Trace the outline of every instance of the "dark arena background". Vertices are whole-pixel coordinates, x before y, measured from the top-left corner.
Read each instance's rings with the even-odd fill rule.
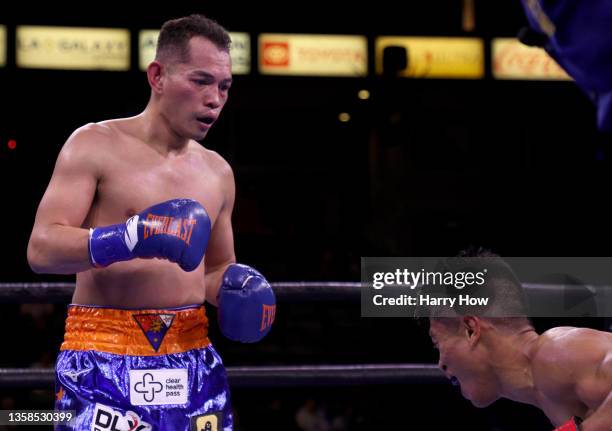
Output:
[[[359,282],[361,256],[447,256],[471,245],[487,247],[503,256],[608,256],[612,241],[609,205],[611,138],[597,131],[594,105],[572,81],[543,78],[498,78],[493,42],[499,38],[513,38],[527,24],[519,0],[440,0],[421,2],[384,2],[316,5],[309,2],[275,4],[182,1],[129,5],[113,2],[77,6],[0,4],[0,26],[4,27],[5,58],[0,67],[0,182],[2,186],[2,283],[74,282],[74,276],[36,275],[27,265],[26,250],[38,204],[46,188],[59,150],[72,132],[83,124],[139,114],[147,103],[150,89],[139,65],[139,31],[158,29],[166,19],[202,12],[233,32],[248,33],[248,72],[235,75],[228,105],[202,145],[218,152],[233,166],[237,190],[233,219],[237,259],[258,268],[271,282],[320,281]],[[237,430],[368,430],[397,429],[545,430],[553,427],[536,408],[503,400],[485,409],[474,408],[449,382],[430,379],[364,381],[310,381],[286,385],[278,384],[236,385],[232,392]],[[215,325],[215,308],[208,307],[211,338],[228,367],[369,364],[436,364],[437,355],[427,334],[427,325],[408,318],[361,318],[359,304],[352,296],[326,298],[323,285],[312,301],[307,294],[280,296],[275,327],[259,344],[239,344],[223,339]],[[118,28],[130,30],[129,68],[119,71],[20,67],[17,63],[17,30],[19,26]],[[52,368],[62,339],[68,296],[28,301],[3,293],[0,297],[3,327],[0,368]],[[279,34],[364,36],[367,40],[365,73],[347,76],[264,73],[260,68],[260,35]],[[430,79],[426,72],[404,77],[400,69],[419,67],[420,57],[409,49],[377,52],[377,39],[382,36],[472,38],[482,41],[482,73],[475,77],[444,76]],[[0,409],[52,409],[55,394],[52,383],[22,386],[4,383],[0,388]],[[603,318],[569,322],[537,319],[538,331],[562,323],[605,329]],[[530,59],[517,54],[511,71],[531,74]]]

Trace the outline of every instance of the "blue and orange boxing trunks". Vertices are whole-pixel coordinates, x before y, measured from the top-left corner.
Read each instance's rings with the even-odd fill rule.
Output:
[[[75,410],[77,416],[67,425],[58,425],[55,430],[115,431],[124,430],[184,430],[211,431],[232,429],[232,415],[226,373],[220,358],[207,337],[208,323],[203,306],[193,306],[170,309],[123,310],[89,306],[71,305],[68,310],[65,336],[56,365],[56,410]]]

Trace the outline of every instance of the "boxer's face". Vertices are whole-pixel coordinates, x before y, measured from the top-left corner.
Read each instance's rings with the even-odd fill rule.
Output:
[[[229,53],[217,47],[210,41],[201,37],[194,37],[189,41],[190,52],[189,61],[185,63],[175,63],[168,67],[161,100],[161,110],[171,127],[179,136],[198,140],[202,140],[219,116],[228,98],[228,94],[232,83],[231,68],[231,62]]]
[[[449,320],[439,319],[430,319],[430,335],[435,348],[439,351],[439,367],[448,378],[460,385],[462,395],[478,407],[486,407],[498,398],[495,378],[489,370],[483,349],[472,341],[460,318]]]

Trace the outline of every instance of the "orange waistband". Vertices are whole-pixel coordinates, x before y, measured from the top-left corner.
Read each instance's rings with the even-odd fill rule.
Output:
[[[129,310],[73,305],[69,307],[64,340],[59,350],[92,350],[123,355],[152,356],[184,352],[193,349],[207,347],[210,343],[208,336],[208,322],[204,306],[164,310],[156,309]]]

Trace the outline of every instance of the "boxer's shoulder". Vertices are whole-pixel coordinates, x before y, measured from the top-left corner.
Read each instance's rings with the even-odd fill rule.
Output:
[[[97,160],[100,156],[109,152],[117,138],[117,134],[112,128],[105,124],[101,123],[89,123],[80,127],[73,132],[66,142],[63,148],[63,152],[83,157]]]
[[[77,167],[81,170],[86,170],[91,172],[97,168],[101,168],[104,158],[103,156],[107,153],[112,139],[112,132],[106,127],[102,125],[94,123],[90,123],[76,129],[65,142],[58,157],[58,165],[63,168],[68,168]]]
[[[204,147],[196,143],[197,150],[204,163],[205,163],[212,169],[216,172],[221,175],[227,175],[233,173],[230,164],[217,152],[213,150]]]
[[[98,136],[98,138],[108,143],[116,149],[122,148],[122,153],[131,149],[135,151],[142,150],[141,144],[147,140],[146,135],[144,133],[143,119],[138,116],[133,117],[109,119],[95,123],[89,123],[81,128],[90,132],[90,136]]]
[[[78,128],[73,132],[67,142],[90,143],[99,143],[108,142],[115,137],[117,132],[112,125],[105,121],[106,122],[94,123],[88,123]]]
[[[579,351],[589,347],[593,342],[597,342],[598,335],[598,331],[586,328],[568,327],[555,327],[543,333],[538,340],[538,346],[536,352],[535,359],[546,363],[564,361],[575,361],[578,355]]]
[[[580,380],[585,374],[592,373],[597,369],[606,356],[611,354],[612,344],[610,334],[588,328],[558,327],[549,330],[542,334],[534,351],[532,361],[535,378],[540,381],[544,381],[548,384],[556,385],[573,384]]]
[[[606,345],[610,348],[610,343],[612,343],[612,334],[605,332],[589,328],[573,327],[555,327],[543,333],[541,339],[542,345],[548,349],[555,351],[580,350],[585,349],[591,351],[597,351]]]
[[[202,160],[201,163],[206,166],[206,171],[210,172],[217,178],[222,189],[229,190],[233,190],[234,184],[234,176],[233,171],[230,165],[220,154],[213,150],[207,149],[196,143],[197,147],[197,151]],[[206,180],[210,182],[210,177],[206,175]]]
[[[109,139],[111,131],[109,127],[96,123],[88,123],[79,127],[72,132],[66,141],[66,145],[70,145],[74,146],[78,145],[82,146],[93,140],[102,140]]]

